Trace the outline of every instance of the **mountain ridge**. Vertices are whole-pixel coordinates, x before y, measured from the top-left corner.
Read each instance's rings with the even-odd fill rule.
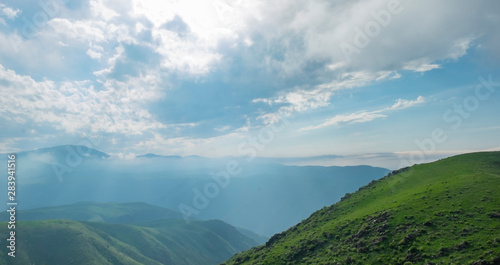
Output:
[[[166,264],[216,264],[243,250],[259,244],[254,238],[259,239],[258,235],[250,231],[240,232],[240,230],[220,220],[211,220],[205,221],[193,220],[188,223],[183,220],[180,213],[160,207],[143,203],[102,203],[80,202],[74,204],[30,210],[20,210],[16,212],[16,256],[13,260],[6,254],[4,249],[0,249],[0,264],[126,264],[149,264],[153,265]],[[7,223],[0,224],[0,235],[9,235]],[[9,216],[2,212],[1,216],[3,220],[8,220]]]
[[[269,236],[282,231],[308,216],[312,212],[337,201],[347,192],[351,192],[375,179],[382,177],[390,171],[384,168],[365,166],[328,167],[318,166],[290,166],[271,163],[255,162],[249,165],[240,160],[241,173],[231,178],[227,187],[217,186],[216,196],[210,199],[203,194],[206,186],[218,185],[212,176],[223,171],[230,160],[201,158],[171,159],[156,158],[120,159],[95,159],[80,155],[74,146],[74,153],[67,151],[65,146],[60,146],[57,155],[47,155],[43,150],[17,159],[16,173],[23,177],[17,179],[17,184],[24,189],[16,197],[24,203],[19,204],[20,210],[70,204],[81,201],[115,202],[139,201],[179,211],[182,204],[194,208],[196,213],[188,218],[211,219],[219,219],[236,226],[251,230],[262,235]],[[196,209],[194,201],[200,193],[205,197],[203,209]],[[7,185],[6,178],[0,178],[0,185]]]

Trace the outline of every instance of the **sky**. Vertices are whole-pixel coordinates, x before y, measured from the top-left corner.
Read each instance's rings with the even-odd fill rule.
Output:
[[[5,153],[68,144],[89,146],[123,160],[147,153],[166,155],[221,157],[229,156],[266,157],[316,157],[302,163],[323,165],[369,164],[395,168],[460,153],[484,150],[500,150],[500,29],[500,2],[495,0],[474,1],[342,0],[247,1],[205,0],[199,1],[109,0],[69,1],[65,0],[13,1],[0,2],[0,152]]]

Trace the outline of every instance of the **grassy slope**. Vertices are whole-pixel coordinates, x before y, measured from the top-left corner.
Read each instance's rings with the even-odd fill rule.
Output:
[[[355,193],[346,195],[339,203],[322,209],[314,213],[308,218],[285,232],[275,235],[264,245],[239,254],[230,259],[226,264],[429,264],[473,264],[500,264],[500,181],[500,152],[489,152],[461,155],[427,164],[417,165],[404,172],[386,177],[362,188]]]
[[[0,264],[98,264],[102,265],[111,264],[150,264],[154,265],[165,264],[216,264],[236,253],[256,245],[254,241],[238,233],[234,227],[220,221],[195,221],[187,225],[181,220],[175,220],[155,221],[155,225],[142,226],[61,220],[35,221],[21,222],[16,225],[17,252],[15,260],[8,256],[5,247],[0,249]],[[0,223],[0,233],[4,239],[7,233],[7,223]]]

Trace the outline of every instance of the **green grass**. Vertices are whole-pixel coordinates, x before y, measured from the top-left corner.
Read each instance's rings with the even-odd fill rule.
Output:
[[[136,225],[64,220],[50,220],[28,221],[16,223],[16,257],[12,258],[7,255],[6,242],[4,247],[0,248],[0,264],[22,265],[35,264],[94,264],[98,265],[125,264],[129,265],[148,264],[154,265],[167,264],[218,264],[236,253],[257,245],[255,241],[241,234],[233,227],[221,221],[193,221],[187,224],[182,220],[170,220],[152,221]],[[7,239],[7,223],[0,223],[0,234],[2,238]]]
[[[479,264],[500,264],[500,192],[500,152],[489,152],[461,155],[427,164],[416,165],[403,172],[389,175],[362,188],[352,194],[348,194],[338,203],[315,212],[307,219],[286,231],[273,237],[264,245],[239,254],[229,260],[224,264],[431,264],[472,264],[477,261],[484,261]]]

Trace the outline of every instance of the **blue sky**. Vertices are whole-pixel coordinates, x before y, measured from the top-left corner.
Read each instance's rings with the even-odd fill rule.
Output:
[[[88,139],[100,138],[95,148],[121,158],[130,158],[137,154],[154,153],[165,155],[244,156],[254,151],[258,157],[297,157],[335,155],[343,158],[315,162],[319,164],[367,164],[391,167],[433,160],[439,157],[471,151],[500,149],[500,107],[500,31],[500,3],[496,1],[381,1],[377,0],[337,1],[304,0],[290,1],[229,1],[221,0],[201,1],[107,0],[73,1],[42,0],[36,4],[32,1],[4,1],[0,5],[0,152],[12,152],[65,144],[77,144]]]

